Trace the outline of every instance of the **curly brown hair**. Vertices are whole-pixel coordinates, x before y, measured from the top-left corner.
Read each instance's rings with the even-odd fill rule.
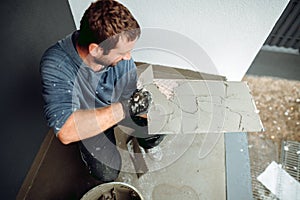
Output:
[[[118,2],[113,0],[98,0],[90,5],[88,9],[85,12],[80,22],[80,27],[78,41],[78,45],[86,48],[92,43],[96,43],[100,45],[104,50],[104,54],[108,54],[111,49],[115,48],[119,40],[120,36],[125,36],[128,41],[132,41],[140,36],[140,27],[137,21],[126,7]]]

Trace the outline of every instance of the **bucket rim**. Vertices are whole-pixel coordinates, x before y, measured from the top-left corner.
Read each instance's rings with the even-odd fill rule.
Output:
[[[115,182],[111,182],[100,184],[92,188],[87,192],[84,194],[80,200],[90,200],[88,199],[87,199],[93,192],[99,188],[107,186],[114,186],[118,185],[121,186],[125,186],[135,191],[141,199],[141,200],[145,200],[144,199],[141,193],[138,189],[131,185],[127,183],[123,182],[118,182],[119,181]]]

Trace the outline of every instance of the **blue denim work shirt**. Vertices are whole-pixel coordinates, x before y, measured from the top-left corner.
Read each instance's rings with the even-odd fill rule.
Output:
[[[132,94],[136,88],[137,76],[135,64],[133,60],[123,60],[113,67],[107,67],[101,71],[95,72],[84,63],[78,54],[74,44],[73,37],[78,32],[74,32],[58,42],[45,51],[42,57],[40,65],[40,71],[42,79],[42,94],[45,102],[44,109],[44,115],[48,123],[48,125],[54,129],[56,135],[72,113],[79,109],[90,109],[104,107],[124,99],[128,99]]]

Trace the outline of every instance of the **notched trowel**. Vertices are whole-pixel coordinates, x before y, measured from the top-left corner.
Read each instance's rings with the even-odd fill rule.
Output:
[[[128,151],[130,155],[132,161],[134,165],[135,170],[138,178],[139,178],[144,174],[150,170],[148,168],[146,162],[143,156],[143,154],[138,143],[137,139],[134,137],[130,137],[129,139],[128,137],[127,143],[126,141]]]

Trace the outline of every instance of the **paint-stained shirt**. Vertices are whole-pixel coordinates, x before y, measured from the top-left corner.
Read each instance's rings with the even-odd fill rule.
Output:
[[[79,109],[88,109],[104,107],[121,100],[129,98],[136,88],[137,77],[136,68],[133,60],[123,60],[113,67],[107,67],[100,71],[96,72],[86,65],[84,63],[77,53],[75,45],[74,38],[77,33],[76,31],[58,42],[45,51],[42,57],[40,65],[40,71],[42,79],[42,94],[45,102],[44,109],[44,114],[49,126],[53,128],[55,134],[57,134],[68,118],[73,112]]]

